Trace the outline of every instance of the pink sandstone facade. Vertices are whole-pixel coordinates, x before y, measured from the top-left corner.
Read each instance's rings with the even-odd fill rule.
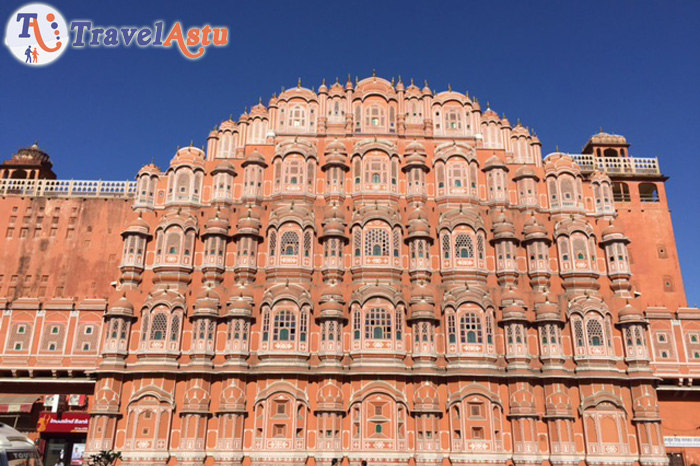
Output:
[[[139,171],[136,182],[79,182],[48,179],[45,153],[33,145],[0,167],[0,309],[0,401],[25,400],[14,422],[32,432],[32,416],[45,395],[86,395],[86,404],[53,406],[58,417],[89,413],[85,455],[103,450],[121,451],[124,465],[330,465],[333,459],[354,466],[366,459],[370,465],[641,465],[690,464],[700,461],[696,427],[700,413],[695,381],[700,371],[700,311],[687,307],[664,182],[656,159],[631,157],[625,137],[599,132],[579,154],[551,153],[543,160],[537,136],[463,94],[371,78],[311,90],[298,85],[211,131],[203,148],[179,148],[165,171],[150,163]],[[40,429],[33,434],[43,442],[57,441]],[[674,449],[674,435],[689,443]]]

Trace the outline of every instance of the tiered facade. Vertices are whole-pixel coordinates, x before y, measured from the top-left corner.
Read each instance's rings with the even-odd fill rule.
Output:
[[[122,249],[117,280],[103,315],[101,358],[89,371],[95,379],[87,451],[120,450],[125,464],[246,465],[360,463],[400,465],[476,464],[555,465],[662,465],[667,463],[657,391],[660,371],[673,378],[694,371],[691,344],[700,363],[698,310],[687,310],[672,232],[651,236],[650,229],[671,228],[662,178],[654,161],[635,163],[623,137],[601,133],[593,137],[580,156],[552,153],[543,160],[538,137],[463,94],[371,78],[312,90],[297,86],[210,132],[206,148],[179,148],[166,172],[148,164],[139,172],[130,213],[123,210]],[[31,310],[15,310],[13,297],[5,305],[12,324],[31,317]],[[681,362],[677,349],[678,331],[691,347]],[[12,330],[5,331],[5,366],[13,347]],[[113,245],[119,232],[107,236]]]

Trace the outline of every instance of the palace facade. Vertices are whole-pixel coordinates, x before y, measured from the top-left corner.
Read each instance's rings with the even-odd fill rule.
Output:
[[[204,147],[178,148],[168,167],[143,166],[134,182],[57,181],[45,152],[33,145],[0,166],[0,309],[1,412],[27,431],[35,429],[33,417],[86,418],[83,437],[66,437],[65,446],[86,443],[86,455],[103,450],[121,451],[124,465],[329,465],[336,458],[344,465],[477,465],[492,464],[573,466],[690,464],[700,460],[700,409],[695,373],[700,374],[700,311],[687,307],[663,177],[657,159],[632,157],[625,137],[601,132],[591,137],[580,154],[552,153],[543,158],[537,135],[464,94],[372,78],[310,89],[298,85],[211,130]],[[61,440],[40,429],[36,434],[49,450],[60,450]],[[67,402],[82,394],[83,406]]]

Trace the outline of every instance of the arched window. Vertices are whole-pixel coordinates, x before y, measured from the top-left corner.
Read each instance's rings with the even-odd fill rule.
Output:
[[[273,323],[273,341],[295,341],[296,337],[296,320],[295,313],[290,310],[281,310],[275,315]]]
[[[306,109],[299,105],[295,105],[290,108],[289,115],[289,127],[293,129],[294,128],[301,128],[305,127],[306,123]]]
[[[451,243],[449,234],[445,233],[442,237],[442,245],[443,255],[444,259],[449,259],[451,255]]]
[[[480,317],[475,313],[465,313],[460,320],[460,337],[462,343],[483,343],[482,326]]]
[[[615,202],[630,202],[631,200],[629,185],[625,183],[621,182],[613,182],[612,187],[613,194],[613,198]]]
[[[165,313],[158,313],[153,319],[151,326],[150,336],[151,340],[156,341],[161,341],[165,339],[165,335],[167,328],[167,317]]]
[[[465,234],[457,235],[455,242],[455,249],[458,257],[463,258],[474,258],[474,250],[473,241],[471,237]]]
[[[587,325],[586,332],[587,330],[588,341],[591,346],[603,346],[603,329],[601,324],[599,320],[588,320]]]
[[[365,339],[381,340],[392,339],[392,326],[391,315],[388,310],[380,308],[373,308],[366,312],[365,321]]]
[[[294,256],[298,255],[299,251],[299,237],[297,232],[291,231],[287,231],[282,234],[281,238],[280,247],[280,254],[288,256]]]
[[[377,228],[369,228],[365,234],[365,256],[389,256],[389,237],[388,233],[385,229]]]
[[[659,196],[657,188],[654,183],[641,183],[639,186],[640,201],[645,202],[659,202]]]

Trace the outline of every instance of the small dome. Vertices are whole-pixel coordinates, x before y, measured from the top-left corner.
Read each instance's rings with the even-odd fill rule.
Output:
[[[408,144],[405,148],[405,153],[407,154],[413,152],[422,154],[426,154],[426,150],[424,146],[416,140],[414,140]]]
[[[229,219],[223,216],[222,217],[217,209],[215,216],[210,218],[205,224],[205,234],[215,234],[226,235],[228,231],[229,227]]]
[[[627,145],[627,141],[625,137],[621,135],[606,133],[601,130],[600,132],[592,136],[589,141],[589,144],[602,145]]]
[[[112,315],[116,315],[133,316],[133,312],[134,308],[133,304],[127,298],[125,293],[123,293],[122,296],[115,300],[108,308],[108,314]]]
[[[618,319],[620,323],[633,322],[644,322],[644,317],[642,313],[638,310],[632,306],[628,302],[618,313]]]
[[[122,232],[122,236],[127,235],[125,234],[131,233],[150,236],[150,227],[148,223],[139,215],[139,217],[129,224]]]
[[[204,169],[205,159],[205,153],[201,149],[191,146],[179,149],[171,161],[170,169],[174,169],[180,166],[188,166],[194,168],[200,167]]]
[[[222,173],[222,172],[231,174],[236,175],[236,173],[234,165],[228,160],[222,160],[221,162],[217,164],[215,168],[212,170],[212,174]]]
[[[535,309],[537,321],[557,321],[557,322],[561,320],[561,314],[559,309],[555,303],[549,302],[548,300],[542,303],[537,304]]]
[[[548,238],[548,232],[546,228],[540,223],[538,221],[536,217],[533,213],[524,223],[523,233],[526,241],[534,239],[543,238]]]
[[[267,164],[264,156],[256,149],[252,153],[248,154],[242,164],[242,168],[250,164],[255,164],[260,165],[267,168]]]
[[[531,165],[524,165],[517,170],[514,175],[513,180],[517,181],[524,178],[531,178],[539,181],[539,177],[536,174]]]
[[[507,171],[508,170],[506,165],[504,161],[500,159],[497,155],[492,155],[486,162],[484,166],[484,170],[488,170],[496,168],[502,168],[506,170]]]
[[[325,151],[326,154],[338,152],[337,153],[347,154],[347,150],[345,144],[341,141],[337,139],[335,139],[335,140],[331,142],[326,146]]]
[[[237,224],[238,231],[237,234],[252,234],[257,235],[261,226],[261,222],[257,213],[254,209],[249,208],[245,216],[240,217]]]

